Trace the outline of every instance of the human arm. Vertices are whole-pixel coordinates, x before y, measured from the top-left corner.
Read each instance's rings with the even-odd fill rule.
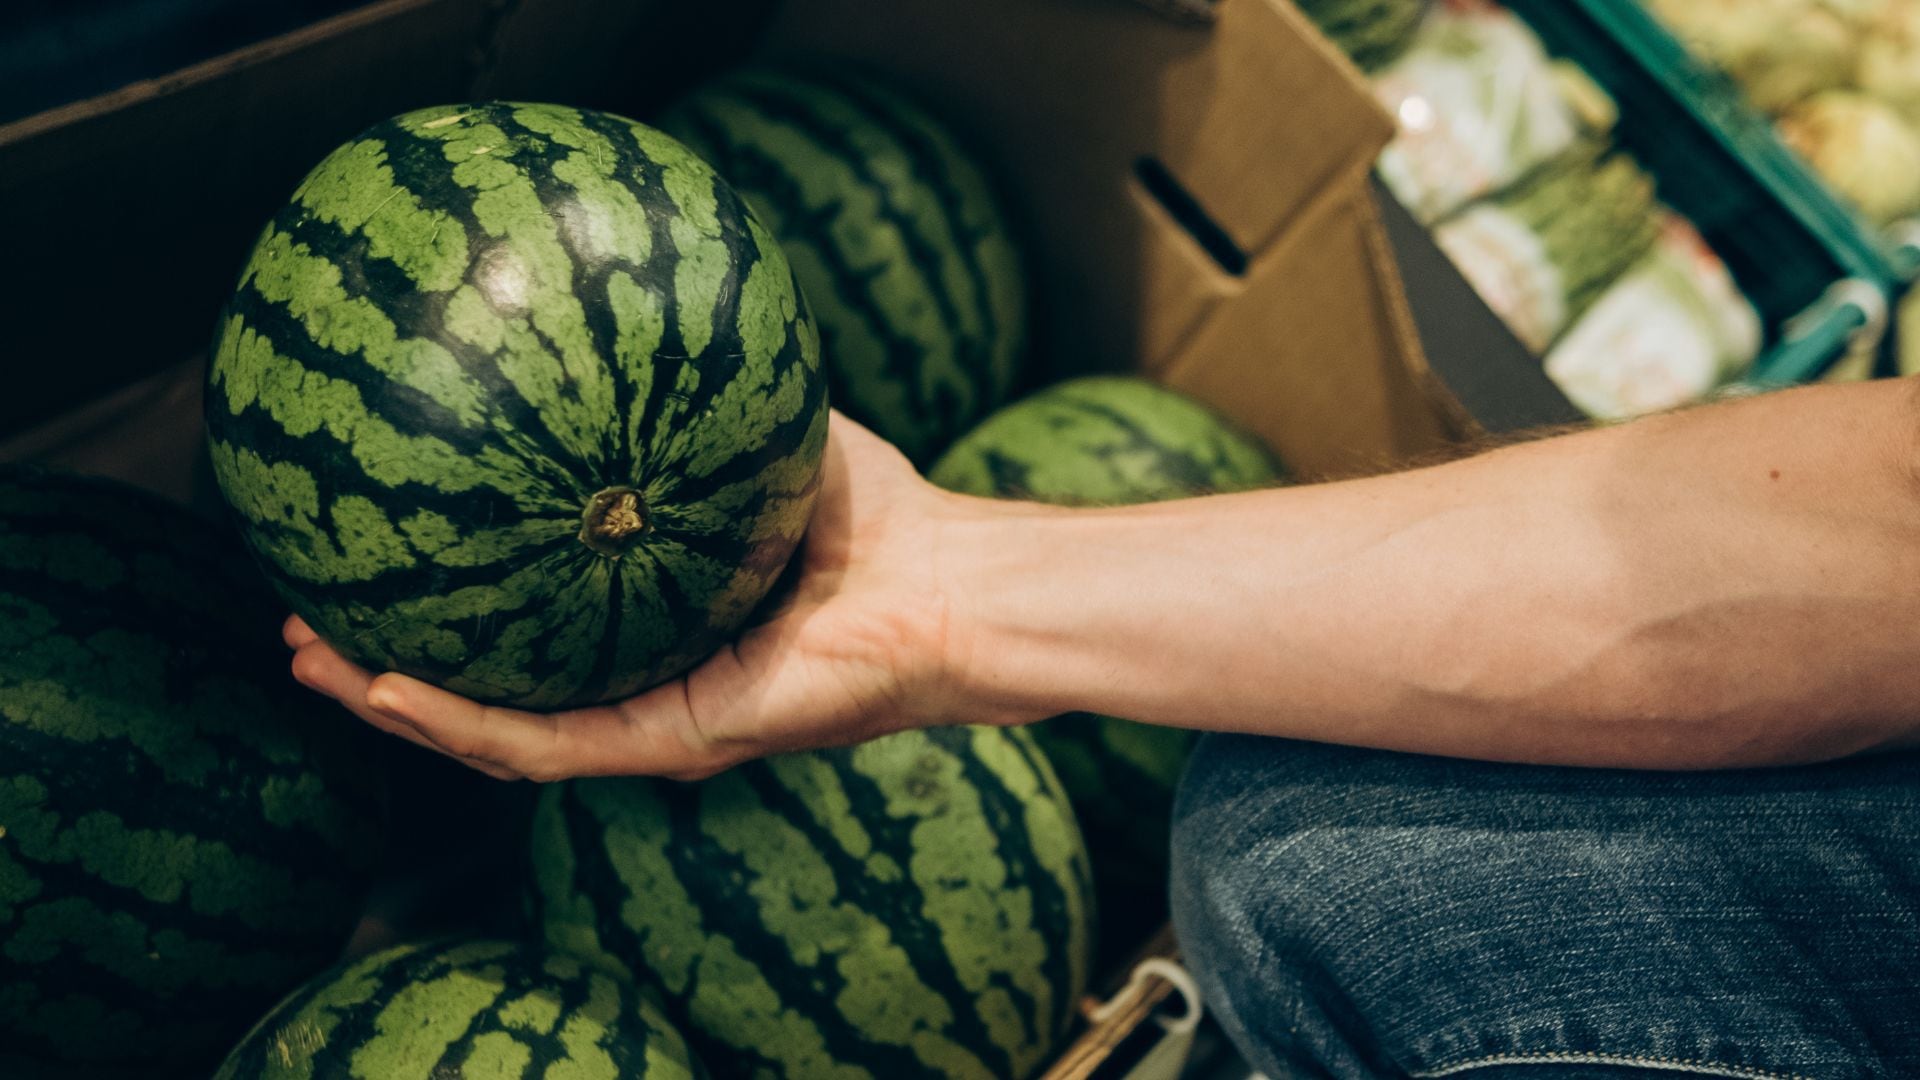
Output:
[[[1501,760],[1655,768],[1731,767],[1824,759],[1913,742],[1920,688],[1920,486],[1913,475],[1920,409],[1907,382],[1796,390],[1520,445],[1435,467],[1366,479],[1138,507],[1075,511],[965,499],[926,488],[868,435],[837,418],[823,497],[796,595],[786,610],[686,678],[619,705],[547,718],[479,707],[397,675],[373,681],[291,624],[297,674],[375,722],[504,775],[651,772],[695,776],[765,752],[856,740],[910,725],[963,722],[1019,723],[1078,708],[1159,723]]]

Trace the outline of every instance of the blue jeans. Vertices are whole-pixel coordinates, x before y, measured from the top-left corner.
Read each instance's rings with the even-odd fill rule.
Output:
[[[1213,1012],[1254,1066],[1274,1077],[1456,1077],[1462,1080],[1624,1080],[1631,1077],[1839,1078],[1920,1077],[1920,755],[1905,754],[1793,769],[1705,774],[1648,773],[1494,765],[1240,736],[1208,736],[1195,752],[1176,805],[1172,904],[1180,940]]]

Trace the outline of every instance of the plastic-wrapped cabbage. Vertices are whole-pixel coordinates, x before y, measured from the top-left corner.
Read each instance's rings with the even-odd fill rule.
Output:
[[[1736,286],[1728,270],[1687,220],[1669,212],[1662,219],[1659,236],[1652,251],[1600,297],[1554,346],[1544,362],[1548,374],[1575,405],[1596,419],[1617,420],[1668,409],[1699,399],[1752,364],[1761,343],[1762,329],[1758,314]]]
[[[1491,200],[1474,204],[1435,227],[1434,238],[1482,298],[1532,352],[1541,353],[1564,327],[1579,316],[1652,245],[1657,230],[1652,181],[1626,154],[1606,154],[1601,146],[1583,143],[1538,169]]]
[[[1857,91],[1837,90],[1824,92],[1790,109],[1777,123],[1782,139],[1802,155],[1836,192],[1854,204],[1867,219],[1883,224],[1920,212],[1920,135],[1892,106]]]
[[[1430,223],[1474,199],[1501,188],[1572,145],[1580,135],[1581,121],[1563,89],[1562,80],[1534,33],[1508,11],[1475,0],[1450,0],[1437,8],[1421,27],[1408,52],[1374,78],[1375,95],[1398,120],[1399,134],[1380,156],[1376,171],[1402,204],[1424,222]]]
[[[1645,0],[1647,6],[1702,58],[1730,74],[1756,106],[1771,115],[1817,92],[1845,84],[1853,73],[1858,38],[1856,22],[1864,0]]]
[[[1858,89],[1896,108],[1910,125],[1920,125],[1920,0],[1870,0],[1872,7],[1863,17],[1854,80]]]

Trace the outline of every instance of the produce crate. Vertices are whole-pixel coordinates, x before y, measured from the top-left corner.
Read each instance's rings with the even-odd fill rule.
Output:
[[[406,109],[469,98],[555,99],[643,116],[702,77],[755,50],[852,59],[893,72],[984,150],[1024,222],[1038,290],[1033,355],[1049,360],[1048,378],[1096,369],[1137,370],[1207,400],[1262,436],[1302,476],[1379,467],[1455,440],[1469,425],[1426,367],[1367,176],[1392,127],[1356,75],[1284,0],[1128,3],[1124,0],[901,0],[884,6],[849,0],[687,5],[651,0],[383,0],[181,69],[0,126],[0,196],[14,265],[33,269],[8,290],[9,395],[0,400],[0,460],[37,460],[130,480],[189,504],[216,509],[200,448],[200,359],[216,313],[259,227],[315,161],[369,123]],[[1107,972],[1081,1032],[1047,1076],[1171,1080],[1200,1006],[1166,1007],[1183,983],[1165,935],[1144,947],[1145,966]]]
[[[1893,354],[1884,336],[1890,308],[1920,263],[1913,243],[1878,233],[1836,197],[1776,135],[1771,121],[1749,107],[1729,79],[1698,61],[1635,0],[1504,0],[1539,35],[1550,51],[1578,63],[1620,106],[1616,138],[1656,177],[1661,197],[1697,226],[1759,311],[1769,336],[1748,380],[1761,385],[1806,381],[1825,372],[1856,347],[1877,347],[1876,373],[1892,374]]]

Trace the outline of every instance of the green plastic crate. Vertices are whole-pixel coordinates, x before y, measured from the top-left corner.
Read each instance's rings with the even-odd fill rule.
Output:
[[[1728,78],[1698,61],[1636,0],[1505,0],[1535,31],[1551,52],[1577,63],[1616,100],[1621,117],[1615,137],[1655,176],[1661,198],[1695,223],[1759,311],[1769,338],[1747,381],[1763,385],[1806,381],[1821,375],[1845,354],[1858,335],[1883,330],[1892,305],[1920,264],[1920,234],[1900,240],[1878,233],[1832,193],[1777,136],[1770,120],[1751,108]],[[1875,373],[1892,373],[1893,358],[1884,338]]]

